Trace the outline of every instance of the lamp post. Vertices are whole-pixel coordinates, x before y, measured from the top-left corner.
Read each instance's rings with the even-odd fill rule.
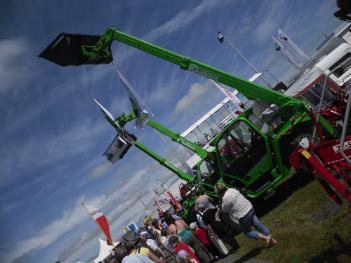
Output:
[[[220,43],[223,43],[225,41],[227,42],[229,46],[235,50],[240,56],[249,66],[255,73],[260,74],[260,73],[247,59],[237,47],[228,39],[227,39],[221,31],[218,31],[217,39],[218,39]],[[271,87],[271,84],[261,75],[260,77],[265,84],[269,87]]]

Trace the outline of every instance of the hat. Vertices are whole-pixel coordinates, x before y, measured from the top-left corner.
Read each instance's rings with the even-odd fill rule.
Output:
[[[144,217],[144,224],[148,224],[147,223],[152,221],[153,218],[149,215],[148,215]]]
[[[196,222],[192,222],[193,223],[190,223],[189,227],[191,228],[189,229],[195,230],[197,225],[197,223]]]

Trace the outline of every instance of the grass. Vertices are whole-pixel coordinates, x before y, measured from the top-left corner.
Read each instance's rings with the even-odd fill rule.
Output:
[[[275,246],[271,248],[266,248],[264,242],[248,239],[242,234],[236,236],[241,248],[236,252],[244,259],[252,258],[276,262],[351,262],[351,217],[350,206],[346,201],[340,206],[336,206],[328,197],[317,181],[305,181],[301,188],[301,175],[295,175],[294,182],[287,182],[279,189],[280,193],[275,194],[269,199],[264,202],[255,204],[255,210],[264,215],[260,217],[263,223],[269,227],[273,236],[279,243]],[[269,210],[261,209],[266,206],[273,206],[267,209]]]

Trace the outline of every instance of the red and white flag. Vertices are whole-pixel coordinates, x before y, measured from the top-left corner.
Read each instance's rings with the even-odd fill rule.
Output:
[[[113,245],[112,238],[110,233],[109,224],[106,217],[105,216],[102,211],[101,211],[94,207],[90,205],[85,205],[83,202],[83,206],[90,215],[95,221],[100,228],[102,232],[103,232],[107,239],[107,244],[109,245]]]

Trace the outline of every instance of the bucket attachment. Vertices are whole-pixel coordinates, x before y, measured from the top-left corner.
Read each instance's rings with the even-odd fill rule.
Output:
[[[107,158],[106,159],[112,163],[114,163],[123,158],[124,156],[133,144],[137,139],[133,134],[129,133],[126,131],[124,135],[117,135],[112,142],[108,147],[103,155]]]
[[[39,54],[39,56],[52,62],[62,66],[67,66],[72,65],[77,66],[85,64],[107,64],[112,61],[111,46],[107,47],[110,55],[106,57],[99,56],[92,58],[84,55],[81,48],[82,45],[93,46],[99,41],[100,37],[99,35],[90,35],[72,34],[60,33],[56,38],[48,47]]]

